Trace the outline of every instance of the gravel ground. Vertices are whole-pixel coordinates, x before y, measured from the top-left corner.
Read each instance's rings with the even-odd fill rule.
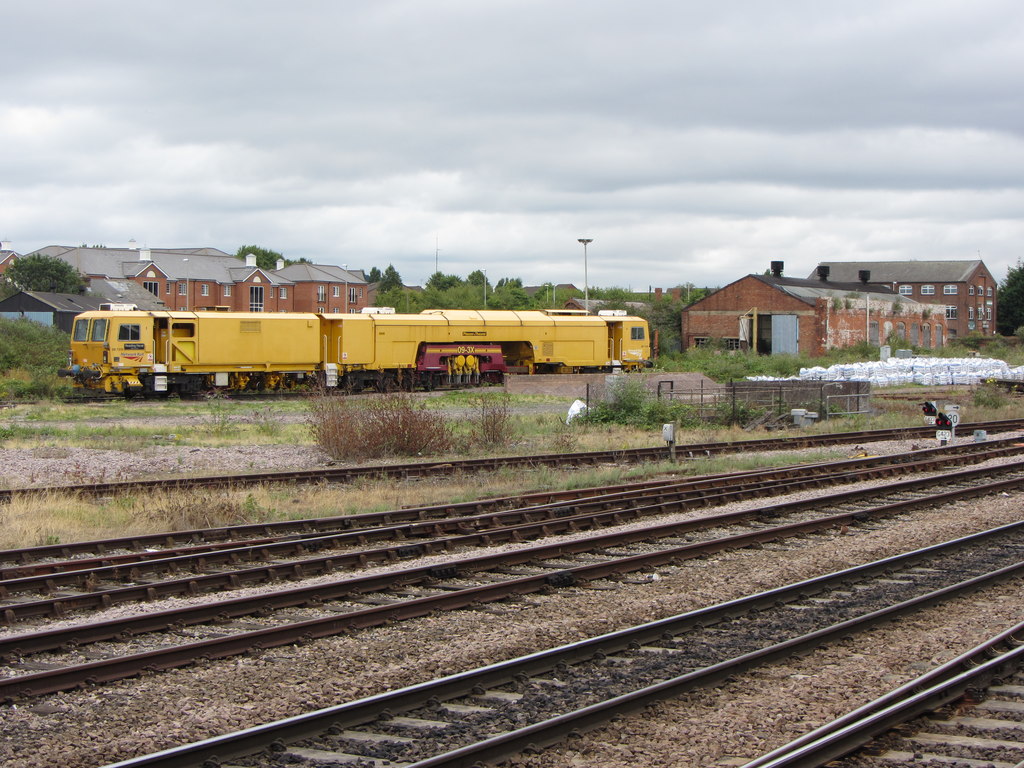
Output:
[[[264,445],[203,448],[167,445],[150,447],[140,452],[81,448],[51,447],[0,450],[0,485],[13,488],[46,486],[88,482],[111,482],[152,476],[154,468],[163,467],[173,475],[219,474],[253,471],[316,467],[326,465],[330,459],[316,447],[296,445]]]
[[[71,693],[0,709],[0,762],[4,765],[90,767],[348,700],[748,594],[1020,519],[1019,497],[1005,496],[899,516],[889,524],[850,528],[845,534],[809,537],[780,548],[731,552],[660,571],[657,581],[625,580],[617,590],[574,588],[481,609],[440,615],[334,638]],[[953,656],[1020,619],[1021,585],[991,589],[968,600],[933,609],[869,633],[866,639],[829,646],[799,661],[799,666],[776,664],[747,674],[720,688],[691,694],[537,755],[516,759],[515,765],[550,768],[589,766],[710,766],[760,754]],[[213,472],[214,457],[203,456],[202,467]],[[888,443],[886,452],[910,449]]]

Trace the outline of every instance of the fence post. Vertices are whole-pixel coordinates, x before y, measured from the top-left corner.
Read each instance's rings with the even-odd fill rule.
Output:
[[[730,426],[737,424],[737,413],[736,390],[734,381],[730,381],[729,384],[731,390],[732,404],[732,412]]]

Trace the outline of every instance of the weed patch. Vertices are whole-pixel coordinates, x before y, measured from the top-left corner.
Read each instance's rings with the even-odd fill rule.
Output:
[[[387,394],[370,400],[333,396],[327,393],[319,393],[309,400],[308,423],[315,443],[332,458],[353,460],[405,456],[431,455],[449,450],[452,444],[452,428],[442,414],[427,410],[425,405],[404,394]]]

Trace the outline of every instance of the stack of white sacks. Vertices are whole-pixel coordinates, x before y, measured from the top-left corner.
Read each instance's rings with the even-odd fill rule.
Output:
[[[908,384],[937,385],[973,385],[988,379],[1024,380],[1024,367],[1011,368],[1002,360],[983,358],[934,358],[928,357],[889,358],[885,361],[838,364],[826,367],[801,368],[799,379],[813,381],[869,381],[872,385],[881,387]]]

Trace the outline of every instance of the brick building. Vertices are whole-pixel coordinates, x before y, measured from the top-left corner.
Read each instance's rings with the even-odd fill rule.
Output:
[[[247,256],[244,261],[215,248],[167,249],[48,246],[31,253],[60,259],[70,264],[91,283],[98,282],[132,283],[144,289],[169,310],[215,310],[266,312],[325,312],[358,311],[368,301],[367,281],[361,272],[348,271],[332,265],[293,264],[286,268],[281,260],[273,271],[257,267],[255,256]],[[0,265],[0,274],[13,262],[13,257]]]
[[[833,279],[839,281],[855,281],[860,271],[869,270],[871,282],[889,285],[903,297],[926,303],[944,305],[948,338],[954,338],[976,333],[988,336],[996,334],[997,301],[998,284],[981,260],[948,260],[942,261],[829,262],[823,262],[818,266],[828,268]]]
[[[828,269],[820,270],[817,279],[786,278],[782,274],[782,262],[772,262],[772,275],[747,275],[687,307],[682,313],[681,332],[684,348],[698,347],[719,341],[728,349],[742,350],[755,349],[760,354],[802,353],[817,356],[830,349],[850,346],[865,341],[875,345],[883,344],[891,335],[925,348],[941,348],[946,338],[945,312],[944,307],[917,302],[884,285],[868,282],[865,275],[859,282],[831,281]]]

